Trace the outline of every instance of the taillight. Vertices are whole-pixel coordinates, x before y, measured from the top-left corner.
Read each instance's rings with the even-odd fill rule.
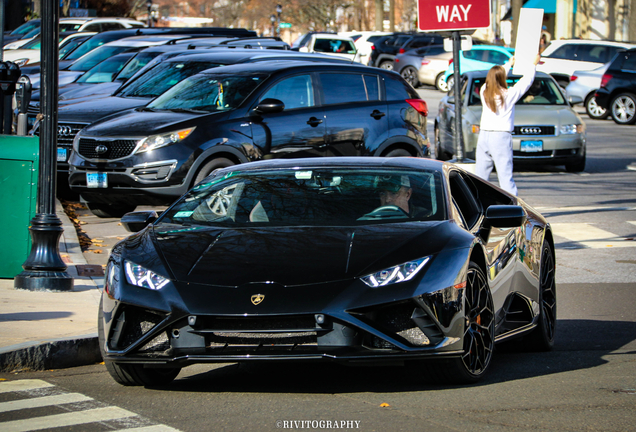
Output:
[[[428,116],[428,109],[427,104],[424,100],[418,99],[407,99],[406,102],[410,105],[419,113],[424,116]]]
[[[400,48],[398,52],[400,54],[404,53],[406,51],[402,48]]]
[[[421,62],[421,65],[424,66],[429,64],[430,62],[430,60],[423,59]]]
[[[539,61],[538,65],[542,65],[546,63],[543,61]]]
[[[371,50],[375,50],[376,48],[373,44],[371,47]]]
[[[570,82],[573,82],[577,80],[578,78],[578,76],[572,75],[570,78]]]
[[[607,83],[614,77],[610,74],[606,73],[602,76],[600,88],[601,87],[606,87]]]
[[[449,65],[453,64],[454,60],[452,57],[450,60],[449,58]]]

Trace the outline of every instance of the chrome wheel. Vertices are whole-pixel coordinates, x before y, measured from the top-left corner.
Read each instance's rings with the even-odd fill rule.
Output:
[[[465,295],[465,314],[466,326],[464,334],[464,354],[461,358],[465,368],[469,375],[476,378],[481,377],[485,372],[491,361],[494,345],[494,309],[492,297],[483,272],[476,265],[472,265],[468,271]]]
[[[590,118],[597,119],[605,119],[609,114],[606,109],[601,107],[597,104],[594,96],[589,96],[586,100],[585,104],[586,112]]]
[[[636,120],[636,96],[628,93],[618,95],[612,102],[611,107],[611,112],[615,122],[619,124],[633,124]]]
[[[454,76],[452,75],[446,79],[447,89],[447,91],[449,91],[453,90],[454,86]]]
[[[449,89],[447,84],[445,80],[444,79],[444,73],[440,73],[436,78],[435,83],[436,88],[440,91],[444,92],[448,92]]]
[[[391,61],[382,61],[384,62],[380,63],[379,68],[387,70],[393,70],[393,62]]]

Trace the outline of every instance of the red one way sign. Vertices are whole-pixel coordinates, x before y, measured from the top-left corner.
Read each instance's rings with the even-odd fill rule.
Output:
[[[482,28],[489,27],[491,23],[491,17],[490,0],[418,0],[418,26],[421,31],[439,31],[462,30]]]

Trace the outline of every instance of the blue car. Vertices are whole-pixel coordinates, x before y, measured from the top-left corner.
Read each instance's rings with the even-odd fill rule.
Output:
[[[481,70],[487,70],[496,65],[502,65],[508,61],[514,54],[514,49],[505,47],[485,45],[475,46],[470,50],[464,51],[460,51],[460,74],[467,72]],[[444,78],[450,89],[454,84],[454,63],[451,61],[445,73]]]

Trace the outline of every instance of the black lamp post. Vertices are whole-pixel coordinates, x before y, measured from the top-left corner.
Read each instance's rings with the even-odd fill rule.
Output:
[[[148,27],[152,27],[152,22],[151,11],[153,3],[152,0],[148,0],[146,4],[147,8],[148,17],[147,19],[147,23]]]
[[[41,123],[39,169],[36,216],[32,219],[29,229],[32,240],[32,248],[29,256],[23,265],[24,271],[14,278],[14,287],[19,289],[38,290],[69,291],[73,289],[73,278],[68,275],[66,265],[61,258],[59,250],[59,240],[63,230],[62,223],[55,213],[55,198],[57,167],[57,122],[58,71],[59,7],[55,1],[42,1],[42,7],[41,84],[41,105],[43,117]]]
[[[275,25],[276,17],[273,13],[270,17],[271,23],[271,28],[272,36],[273,38],[276,34],[275,29]]]
[[[277,17],[277,36],[280,36],[280,16],[282,12],[282,6],[279,4],[278,3],[276,7]]]

